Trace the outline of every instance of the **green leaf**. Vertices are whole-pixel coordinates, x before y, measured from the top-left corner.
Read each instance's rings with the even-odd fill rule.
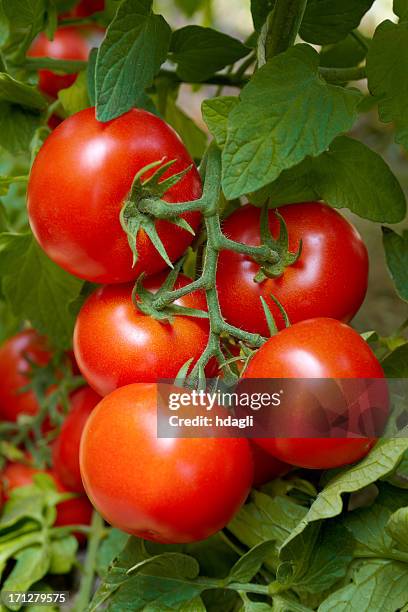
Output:
[[[49,566],[49,549],[45,546],[37,546],[23,549],[15,555],[16,564],[4,584],[2,590],[7,591],[27,591],[31,585],[40,580],[47,573]],[[19,609],[20,605],[16,605],[18,606],[11,609]]]
[[[341,513],[343,506],[342,495],[360,490],[391,473],[400,460],[404,453],[408,448],[408,439],[390,439],[386,440],[380,440],[365,458],[354,466],[346,468],[333,477],[320,493],[305,516],[299,523],[283,544],[282,548],[289,545],[292,540],[300,536],[306,527],[315,521],[334,517]]]
[[[203,81],[226,66],[234,63],[248,54],[251,51],[238,40],[215,30],[199,26],[191,25],[175,31],[172,36],[170,48],[172,61],[177,62],[177,73],[182,80],[189,82],[198,82]]]
[[[408,344],[404,344],[395,349],[394,351],[383,360],[381,364],[385,374],[389,378],[408,378]]]
[[[258,573],[264,562],[270,554],[274,552],[276,548],[276,544],[274,540],[261,542],[243,555],[239,559],[232,568],[228,577],[228,582],[240,582],[247,583],[251,581],[254,576]]]
[[[388,269],[394,282],[398,294],[403,300],[408,301],[408,232],[406,229],[401,236],[389,228],[383,227],[383,244],[385,252]]]
[[[320,53],[320,65],[326,67],[351,67],[356,66],[365,58],[368,51],[355,37],[350,34],[345,38],[334,45],[324,46]]]
[[[223,147],[227,138],[228,117],[233,108],[239,103],[238,97],[232,96],[222,96],[202,101],[202,112],[203,118],[216,142],[221,147]]]
[[[176,0],[176,4],[183,12],[187,17],[192,17],[197,11],[201,10],[205,3],[205,0]]]
[[[188,151],[193,159],[201,159],[206,148],[207,142],[207,136],[189,116],[183,112],[177,104],[174,96],[169,95],[167,98],[166,109],[164,118],[175,130],[179,135]]]
[[[376,29],[367,57],[367,70],[368,84],[370,91],[378,100],[379,114],[382,122],[394,122],[396,133],[396,142],[408,148],[408,117],[406,110],[408,103],[408,82],[406,77],[408,70],[408,22],[395,24],[387,20],[380,24]]]
[[[74,535],[69,535],[63,538],[52,540],[50,547],[50,555],[49,572],[52,574],[62,574],[70,572],[76,561],[76,555],[78,547],[78,543]]]
[[[96,65],[98,53],[98,48],[93,48],[89,55],[87,67],[86,72],[87,77],[87,81],[88,97],[92,106],[95,106],[96,100]]]
[[[403,563],[378,559],[380,560],[371,560],[357,567],[354,574],[352,583],[332,593],[318,608],[318,612],[349,612],[355,610],[359,612],[372,612],[377,609],[389,612],[396,612],[404,607],[407,602],[408,582],[408,565]]]
[[[300,35],[302,39],[310,43],[317,44],[328,44],[337,42],[341,40],[349,33],[358,26],[363,16],[370,8],[375,0],[309,0],[304,15],[300,30]]]
[[[335,208],[348,208],[357,215],[375,221],[394,223],[403,219],[406,212],[405,196],[398,181],[385,161],[376,153],[360,142],[345,136],[340,136],[333,141],[328,150],[315,158],[308,158],[296,166],[281,173],[278,179],[252,196],[251,202],[262,204],[269,196],[272,206],[290,203],[322,199]]]
[[[108,536],[104,539],[98,551],[96,567],[97,572],[101,578],[107,571],[109,566],[121,552],[129,539],[129,535],[117,529],[113,528],[108,531],[109,532]]]
[[[86,72],[82,71],[78,76],[74,83],[69,88],[63,89],[58,92],[58,98],[62,105],[65,112],[68,116],[76,113],[89,107],[90,105],[90,101],[88,96],[87,79]]]
[[[309,45],[297,45],[267,62],[254,76],[250,82],[241,92],[241,101],[230,113],[228,123],[228,136],[223,152],[223,186],[226,197],[231,199],[261,188],[276,179],[282,171],[297,164],[309,155],[316,156],[323,152],[334,138],[351,127],[357,115],[357,106],[362,96],[357,91],[327,84],[318,74],[319,55]]]
[[[29,320],[38,331],[48,336],[53,344],[58,347],[66,348],[70,345],[74,323],[74,317],[69,311],[69,304],[80,292],[83,282],[67,273],[51,261],[38,246],[31,234],[1,234],[0,239],[0,274],[3,278],[3,293],[10,304],[15,315],[22,320]]]
[[[268,15],[274,8],[276,0],[251,0],[251,11],[254,27],[257,32],[261,32],[260,31],[262,27],[265,22]]]
[[[143,93],[146,87],[151,85],[153,79],[166,57],[170,41],[170,28],[162,16],[154,14],[151,8],[152,0],[124,0],[119,7],[116,16],[108,28],[105,38],[100,47],[98,53],[96,67],[96,100],[97,118],[101,121],[108,121],[126,112],[134,106],[138,96]]]
[[[31,86],[24,83],[1,71],[0,76],[0,101],[4,101],[8,102],[32,109],[39,110],[44,110],[48,104],[46,100],[36,87]]]
[[[47,6],[45,0],[19,0],[3,1],[3,10],[8,22],[8,35],[6,43],[3,49],[6,56],[17,63],[23,61],[25,53],[28,49],[36,35],[45,27],[46,11]]]
[[[25,153],[29,150],[30,144],[36,130],[40,124],[40,117],[38,113],[34,113],[17,105],[11,104],[7,102],[0,102],[0,147],[2,147],[12,154],[17,155],[21,153]]]
[[[408,507],[401,507],[391,515],[386,525],[386,529],[388,533],[392,538],[395,542],[398,548],[402,550],[408,551]]]
[[[406,1],[407,0],[394,0],[393,5],[393,11],[400,19],[402,21],[408,20],[408,5]]]

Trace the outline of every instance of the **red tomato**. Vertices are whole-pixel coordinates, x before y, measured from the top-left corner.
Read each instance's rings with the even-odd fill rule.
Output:
[[[260,487],[268,482],[286,474],[292,467],[287,464],[282,462],[272,456],[260,446],[251,441],[250,443],[254,464],[254,472],[253,487]]]
[[[83,306],[77,318],[74,335],[74,348],[76,360],[83,375],[94,390],[101,395],[106,395],[119,387],[136,382],[155,382],[159,379],[174,378],[184,364],[193,357],[196,361],[205,348],[208,340],[209,329],[208,320],[187,316],[175,315],[172,324],[158,321],[140,312],[133,304],[132,297],[133,283],[124,285],[109,285],[98,288],[88,299]],[[206,300],[203,292],[195,292],[177,301],[176,304],[206,310]],[[147,280],[143,283],[148,290],[156,291],[166,276],[161,275]],[[185,286],[189,281],[185,276],[180,275],[174,288]]]
[[[51,357],[46,345],[46,340],[38,335],[34,330],[25,330],[7,340],[0,348],[0,419],[15,422],[20,414],[35,415],[40,407],[33,391],[20,391],[30,383],[29,373],[32,363],[40,366],[48,363]]]
[[[102,400],[89,418],[82,437],[80,454],[81,472],[85,488],[93,504],[107,521],[118,528],[143,538],[164,543],[183,543],[204,539],[224,527],[246,499],[253,479],[253,468],[250,448],[246,439],[200,438],[157,438],[157,389],[155,384],[133,384],[118,389]]]
[[[93,409],[102,398],[89,387],[85,387],[72,394],[70,405],[70,410],[62,426],[59,434],[53,445],[52,454],[54,471],[63,485],[68,488],[68,490],[80,493],[84,491],[80,474],[79,459],[79,450],[81,437],[83,429],[88,418]]]
[[[28,209],[31,226],[38,241],[49,257],[72,274],[97,283],[127,282],[135,278],[142,272],[153,274],[167,267],[143,230],[138,233],[138,263],[132,268],[132,255],[126,235],[120,224],[119,213],[137,172],[148,164],[165,158],[176,161],[165,176],[180,172],[193,162],[176,133],[162,120],[146,111],[134,109],[116,119],[106,123],[97,122],[94,110],[90,108],[69,117],[47,138],[35,160],[31,173],[28,190]],[[182,255],[194,237],[189,232],[166,221],[157,221],[156,228],[172,262]],[[170,202],[194,200],[201,196],[201,182],[197,169],[193,168],[174,186],[166,192],[165,199]],[[190,213],[183,216],[193,228],[197,228],[200,221],[200,213]]]
[[[28,53],[29,57],[49,57],[53,59],[70,60],[87,60],[90,48],[85,39],[76,28],[60,28],[55,32],[53,41],[50,41],[43,32],[37,37]],[[68,87],[73,84],[78,74],[58,74],[49,70],[39,70],[39,89],[50,96],[56,98],[60,90]]]
[[[91,15],[97,12],[103,11],[105,7],[105,0],[81,0],[74,9],[72,9],[71,13],[73,17],[86,17]]]
[[[333,406],[324,406],[309,404],[306,396],[302,392],[302,379],[337,379],[341,390],[341,379],[384,379],[384,373],[376,357],[366,342],[350,327],[333,319],[317,318],[298,323],[272,337],[256,352],[244,374],[243,379],[299,379],[299,386],[292,386],[294,392],[287,401],[282,396],[282,406],[278,411],[275,407],[268,417],[276,429],[289,427],[294,432],[294,437],[258,438],[255,442],[275,457],[290,464],[306,468],[332,468],[355,462],[367,454],[375,442],[375,438],[350,435],[350,437],[307,437],[309,432],[327,423],[327,412],[335,408],[333,390],[326,382],[326,397],[333,398]],[[385,382],[379,381],[376,387],[376,406],[371,409],[377,430],[384,425],[388,415],[388,396]],[[361,404],[355,403],[351,406],[346,402],[346,419],[353,432],[364,427]],[[303,437],[295,437],[300,432],[307,434]]]
[[[356,229],[335,210],[323,203],[311,202],[285,206],[278,209],[287,224],[290,252],[296,252],[301,239],[303,245],[301,255],[297,263],[286,268],[282,276],[276,279],[267,279],[261,283],[254,282],[254,277],[260,266],[247,256],[228,251],[220,252],[217,279],[217,285],[222,313],[228,322],[243,329],[269,337],[269,333],[260,298],[264,297],[280,329],[284,327],[284,321],[276,305],[270,297],[272,293],[283,305],[292,323],[320,316],[335,318],[347,322],[355,315],[362,303],[366,293],[368,277],[368,259],[366,247]],[[250,205],[246,205],[232,214],[224,223],[223,230],[229,238],[250,245],[260,245],[260,209]],[[269,224],[272,235],[277,238],[280,223],[272,209],[269,213]],[[237,307],[237,296],[239,296],[239,307]]]
[[[68,491],[59,481],[57,476],[51,471],[39,470],[30,466],[15,462],[7,464],[1,475],[4,487],[4,500],[7,501],[12,490],[33,484],[33,478],[36,474],[45,473],[52,477],[59,492],[66,492]],[[90,524],[92,516],[92,507],[88,499],[84,496],[79,496],[62,502],[57,505],[57,515],[54,526],[82,525],[86,525]],[[84,539],[82,534],[74,534],[81,543]]]

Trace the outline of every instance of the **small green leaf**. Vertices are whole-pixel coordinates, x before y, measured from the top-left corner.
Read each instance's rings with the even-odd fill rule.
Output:
[[[388,269],[394,282],[398,294],[403,300],[408,301],[408,232],[406,229],[401,236],[389,228],[383,226],[383,244],[385,252]]]
[[[120,5],[116,16],[109,26],[104,40],[99,48],[96,66],[96,107],[98,120],[106,122],[126,112],[134,106],[138,97],[152,81],[166,57],[170,41],[170,28],[162,16],[154,14],[151,8],[152,0],[125,0]]]
[[[78,76],[74,83],[69,88],[63,89],[58,92],[58,98],[60,101],[66,114],[69,116],[87,108],[90,106],[90,101],[88,95],[86,72],[82,71]]]
[[[2,591],[26,591],[36,582],[43,578],[47,572],[49,567],[49,549],[45,546],[37,546],[23,549],[15,555],[16,564],[3,585]],[[17,605],[18,606],[11,609],[19,609],[21,605]]]
[[[377,98],[380,118],[385,123],[393,122],[396,130],[396,142],[408,148],[408,116],[406,110],[408,103],[408,90],[406,77],[408,70],[408,22],[397,24],[387,20],[380,24],[376,30],[367,57],[367,68],[368,84],[371,94]]]
[[[222,96],[206,100],[204,100],[202,104],[202,112],[203,118],[215,140],[219,147],[223,147],[226,141],[227,137],[228,116],[231,111],[239,102],[238,97],[228,96]]]
[[[39,127],[41,120],[39,114],[30,111],[20,106],[6,102],[0,102],[0,147],[2,147],[12,154],[17,155],[21,153],[25,153],[29,150],[31,141],[37,128]]]
[[[408,507],[401,507],[391,515],[388,521],[386,526],[386,530],[388,533],[396,543],[398,548],[402,550],[408,551]]]
[[[241,93],[241,101],[229,114],[227,139],[223,152],[223,186],[226,197],[232,199],[259,189],[277,178],[282,171],[299,163],[307,156],[316,156],[323,152],[337,135],[350,129],[357,115],[357,106],[362,97],[358,91],[327,84],[318,74],[319,55],[309,45],[298,45],[272,58],[257,72]]]
[[[96,567],[98,575],[101,577],[105,575],[110,565],[121,552],[124,548],[130,536],[127,534],[115,528],[111,528],[107,537],[103,541],[98,551]]]
[[[31,86],[24,83],[1,71],[0,76],[0,101],[3,101],[22,106],[30,109],[43,110],[47,107],[47,101],[36,87]]]
[[[38,331],[48,336],[53,344],[62,348],[70,346],[75,317],[69,312],[69,304],[80,292],[83,282],[67,273],[51,261],[38,246],[31,234],[1,234],[0,239],[0,274],[3,278],[3,290],[6,298],[10,304],[15,315],[22,320],[29,320]]]
[[[305,12],[300,30],[300,35],[302,39],[310,43],[317,44],[328,44],[337,42],[341,40],[350,32],[358,26],[363,16],[370,8],[375,0],[309,0]]]
[[[198,82],[203,81],[226,66],[234,63],[249,53],[250,49],[246,47],[238,40],[215,30],[199,26],[191,25],[175,31],[172,36],[170,48],[172,61],[178,64],[177,73],[182,80],[189,82]]]
[[[264,562],[270,554],[276,551],[276,542],[273,540],[259,543],[241,557],[232,568],[227,580],[230,582],[238,582],[247,583],[251,581],[254,576],[258,573]]]
[[[53,540],[50,546],[50,555],[49,572],[52,574],[64,574],[70,572],[76,561],[76,554],[78,547],[78,543],[74,535],[69,535],[65,537]]]

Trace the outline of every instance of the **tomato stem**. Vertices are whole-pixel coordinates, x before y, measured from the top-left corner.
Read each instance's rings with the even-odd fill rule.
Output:
[[[93,514],[90,533],[88,541],[88,549],[81,584],[73,609],[76,612],[81,612],[88,609],[88,605],[92,595],[95,572],[96,559],[100,542],[105,532],[103,519],[95,510]]]
[[[274,8],[269,14],[265,24],[262,30],[258,47],[258,63],[260,67],[269,59],[285,51],[294,44],[307,4],[307,0],[276,0]]]

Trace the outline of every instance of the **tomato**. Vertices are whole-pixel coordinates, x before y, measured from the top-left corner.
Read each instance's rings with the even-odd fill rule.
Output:
[[[119,213],[137,172],[150,163],[163,159],[176,160],[166,177],[189,167],[192,161],[184,146],[175,132],[159,118],[144,110],[134,109],[107,123],[98,122],[95,117],[95,109],[89,108],[69,117],[47,138],[35,160],[30,177],[28,189],[28,210],[31,227],[40,244],[50,258],[70,273],[90,281],[101,283],[125,282],[134,279],[142,272],[153,274],[166,268],[166,264],[142,229],[137,238],[138,261],[135,267],[127,237],[120,224]],[[189,232],[166,221],[157,221],[156,228],[171,260],[176,260],[183,254],[193,238]],[[164,198],[169,202],[194,200],[201,196],[201,180],[194,165],[179,182],[166,192]],[[183,216],[195,230],[200,223],[200,214],[195,212]]]
[[[5,502],[9,497],[11,491],[17,488],[32,485],[34,476],[41,473],[46,473],[53,479],[58,491],[62,493],[68,491],[58,479],[57,475],[52,471],[39,470],[33,467],[23,464],[15,462],[11,462],[6,465],[1,475],[4,487],[4,496]],[[61,502],[57,506],[57,516],[55,522],[55,526],[81,525],[86,525],[90,524],[93,510],[89,500],[84,496],[80,496]],[[75,534],[78,540],[82,542],[84,538],[81,534]]]
[[[377,379],[375,406],[369,406],[369,415],[362,412],[364,405],[355,401],[356,397],[349,394],[350,387],[343,380],[344,394],[342,406],[346,412],[335,414],[336,418],[344,417],[352,432],[364,430],[364,418],[371,416],[376,425],[376,431],[385,425],[388,414],[388,394],[382,368],[368,344],[350,327],[334,319],[317,318],[298,323],[280,332],[271,338],[255,353],[242,379],[300,379],[292,388],[293,393],[286,399],[282,397],[281,409],[273,408],[269,416],[271,430],[274,424],[279,433],[279,428],[295,432],[292,437],[259,438],[254,441],[279,460],[305,468],[332,468],[355,462],[367,454],[375,442],[375,438],[349,433],[350,437],[309,437],[309,432],[327,431],[328,411],[336,409],[337,394],[342,387],[342,379]],[[329,405],[315,405],[303,391],[303,379],[337,379],[337,383],[326,382],[322,392]],[[363,392],[366,383],[357,381]],[[326,424],[326,431],[320,428]],[[298,437],[302,433],[307,435]]]
[[[84,491],[81,478],[79,464],[79,450],[81,437],[83,429],[88,418],[93,409],[102,398],[89,387],[84,387],[73,393],[70,402],[70,410],[62,426],[59,434],[53,445],[52,452],[53,465],[54,471],[63,485],[71,491],[80,493]]]
[[[69,13],[74,17],[86,17],[91,15],[97,12],[103,11],[105,7],[105,0],[81,0],[73,10]]]
[[[70,60],[87,60],[90,48],[84,37],[80,33],[76,28],[59,28],[55,33],[52,41],[48,40],[45,34],[41,33],[35,40],[28,53],[30,57],[49,57],[53,59]],[[49,70],[39,70],[39,89],[50,96],[56,98],[60,90],[68,87],[73,84],[78,74],[58,74]]]
[[[251,441],[250,443],[254,464],[254,470],[253,487],[260,487],[268,482],[286,474],[291,468],[289,465],[280,461],[267,452],[260,446]]]
[[[261,296],[266,300],[279,328],[285,327],[282,315],[270,296],[274,295],[285,308],[291,323],[320,316],[336,318],[344,322],[350,321],[361,305],[366,293],[368,277],[368,259],[366,247],[356,229],[335,210],[323,203],[311,202],[284,206],[278,209],[287,224],[290,252],[296,252],[302,239],[302,253],[296,264],[287,267],[280,278],[266,280],[260,283],[253,282],[260,266],[247,256],[224,250],[220,253],[217,277],[217,285],[222,313],[228,322],[243,329],[266,336],[270,335],[261,302]],[[251,245],[260,245],[260,209],[250,205],[246,205],[232,214],[225,222],[223,228],[225,235],[234,240]],[[269,213],[269,224],[272,235],[278,237],[279,221],[272,209]]]
[[[0,419],[15,422],[20,414],[35,415],[38,411],[39,405],[33,391],[20,391],[30,383],[29,373],[32,365],[45,366],[51,358],[45,339],[41,337],[33,330],[25,330],[10,338],[0,347]]]
[[[98,288],[88,299],[83,306],[77,318],[74,334],[74,348],[76,360],[83,375],[94,390],[101,395],[106,395],[121,386],[136,382],[155,382],[159,379],[174,378],[184,364],[193,357],[195,362],[205,348],[208,340],[209,328],[208,320],[187,316],[175,315],[172,323],[160,322],[140,312],[132,302],[133,283],[122,285],[109,285]],[[201,291],[190,294],[176,302],[176,304],[203,310],[207,310],[205,295]],[[144,287],[154,292],[164,282],[165,274],[145,280]],[[185,276],[180,275],[174,288],[185,286],[189,281]]]
[[[108,522],[118,528],[143,538],[164,543],[183,543],[204,539],[224,527],[246,499],[253,479],[253,468],[250,448],[246,439],[220,438],[157,438],[157,388],[155,384],[133,384],[118,389],[103,399],[89,417],[82,438],[80,455],[81,471],[85,489],[93,504]]]

